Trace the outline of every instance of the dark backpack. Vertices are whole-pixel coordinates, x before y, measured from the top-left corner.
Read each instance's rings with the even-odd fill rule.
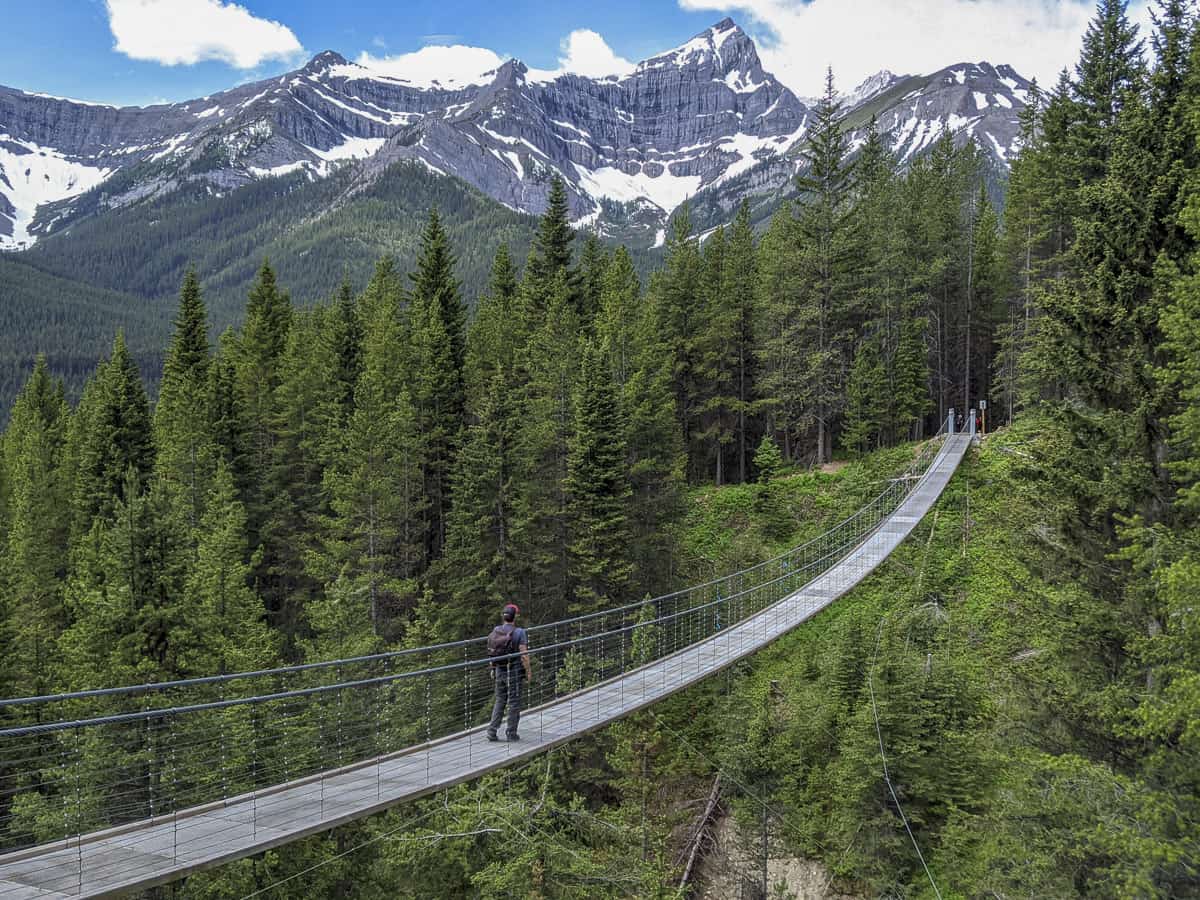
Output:
[[[508,659],[502,659],[518,651],[513,639],[517,627],[511,623],[505,623],[495,627],[488,637],[487,641],[488,655],[493,661],[492,665],[508,666]]]

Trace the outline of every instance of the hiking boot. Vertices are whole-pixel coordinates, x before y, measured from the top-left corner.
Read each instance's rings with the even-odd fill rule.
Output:
[[[508,742],[516,742],[520,741],[520,736],[516,733],[510,733],[506,735]]]
[[[491,742],[497,742],[499,739],[497,733],[489,730],[487,733],[487,740]]]

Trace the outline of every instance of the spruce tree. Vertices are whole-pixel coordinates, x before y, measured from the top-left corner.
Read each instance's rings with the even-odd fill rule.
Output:
[[[442,321],[442,327],[450,341],[450,359],[455,375],[460,381],[465,357],[466,325],[466,310],[461,298],[460,285],[454,273],[455,259],[449,245],[449,240],[435,206],[430,211],[428,220],[422,233],[416,271],[410,274],[412,301],[414,305],[422,304],[436,310]],[[452,399],[461,415],[463,400],[461,395]]]
[[[615,251],[604,275],[596,331],[600,344],[607,352],[617,385],[622,390],[632,373],[635,353],[634,345],[641,295],[641,284],[626,247],[622,246]]]
[[[676,417],[685,448],[691,450],[701,405],[698,339],[703,321],[704,301],[702,282],[702,259],[698,243],[692,232],[690,214],[686,204],[675,214],[670,234],[667,238],[664,265],[651,279],[649,298],[667,357],[676,405]]]
[[[356,393],[355,410],[349,424],[342,451],[325,473],[324,484],[331,509],[323,530],[325,538],[321,546],[308,554],[309,572],[326,584],[330,596],[344,596],[361,606],[375,636],[394,636],[396,619],[413,606],[417,593],[417,577],[424,568],[427,523],[424,467],[425,435],[419,430],[417,413],[405,392],[394,398],[387,394],[387,374],[380,361],[369,356]]]
[[[512,596],[517,586],[518,565],[513,555],[514,479],[518,466],[517,446],[521,386],[518,379],[515,309],[517,286],[508,250],[502,245],[495,256],[488,294],[483,297],[468,336],[467,364],[468,420],[452,476],[454,503],[448,516],[445,554],[438,572],[439,589],[448,602],[437,612],[438,633],[464,637],[486,627],[498,599]]]
[[[264,527],[260,533],[261,556],[256,567],[258,587],[284,636],[289,642],[303,626],[304,608],[318,592],[320,586],[305,574],[302,559],[316,541],[317,523],[328,507],[322,481],[326,469],[342,450],[343,430],[342,386],[338,379],[342,361],[335,345],[322,339],[328,328],[328,319],[338,315],[337,308],[318,308],[294,315],[285,350],[277,362],[279,382],[274,393],[273,443],[267,477]]]
[[[208,483],[216,463],[217,447],[211,421],[210,378],[211,359],[207,333],[207,316],[195,268],[189,268],[183,282],[174,334],[165,360],[159,396],[154,415],[154,430],[157,453],[155,475],[172,483],[185,500],[189,525],[197,530],[203,511],[203,502],[208,492]]]
[[[261,541],[269,512],[270,471],[274,462],[278,411],[276,404],[276,392],[282,377],[280,362],[285,351],[292,318],[292,309],[288,295],[278,287],[274,271],[265,260],[249,293],[244,326],[238,343],[237,378],[238,400],[242,413],[245,438],[246,484],[250,492],[243,498],[249,519],[252,544]]]
[[[744,483],[748,477],[748,456],[753,415],[756,408],[754,403],[756,370],[754,332],[758,272],[757,253],[748,202],[743,200],[731,230],[727,255],[726,302],[732,310],[728,337],[729,359],[733,373],[733,383],[727,402],[735,418],[733,429],[733,448],[736,460],[737,482]]]
[[[123,333],[119,333],[114,343],[111,358],[100,365],[95,376],[87,386],[71,424],[68,453],[72,470],[72,536],[78,537],[88,533],[94,519],[110,517],[119,504],[130,502],[125,490],[131,485],[142,485],[154,462],[148,399],[136,365],[128,351]],[[136,476],[132,481],[127,478],[131,468]]]
[[[0,592],[4,597],[0,627],[6,652],[5,673],[22,693],[47,693],[56,661],[55,640],[67,623],[62,594],[68,545],[69,507],[63,460],[68,414],[61,382],[55,383],[50,377],[45,358],[39,355],[26,385],[18,395],[0,445],[0,468],[5,474],[3,487],[6,503],[5,528],[0,529]]]
[[[632,572],[627,507],[631,493],[625,443],[625,424],[610,370],[600,350],[589,340],[583,348],[579,378],[574,401],[574,425],[569,444],[565,484],[570,510],[569,576],[573,601],[568,611],[572,616],[626,601]]]
[[[451,473],[461,437],[464,416],[462,368],[455,364],[453,342],[447,331],[436,294],[422,293],[412,298],[410,330],[410,351],[412,355],[411,396],[419,428],[425,439],[424,468],[425,494],[428,499],[427,511],[425,565],[440,557],[445,541],[446,522],[451,506]]]
[[[561,178],[556,175],[551,182],[546,209],[542,216],[527,260],[525,276],[530,298],[538,316],[548,307],[558,276],[563,275],[569,301],[578,316],[582,290],[579,274],[572,265],[572,245],[575,235],[569,223],[569,209],[565,185]]]
[[[670,590],[676,582],[675,564],[678,557],[675,535],[684,510],[683,495],[686,479],[686,455],[675,415],[675,399],[672,389],[672,363],[653,308],[643,305],[633,313],[629,375],[621,389],[622,416],[626,423],[626,440],[632,495],[629,500],[628,515],[636,583],[640,589],[660,593]]]
[[[574,421],[573,400],[578,369],[579,322],[569,299],[566,273],[560,270],[539,328],[533,334],[525,352],[523,366],[529,377],[520,414],[517,452],[516,493],[513,523],[514,558],[520,562],[521,594],[529,599],[530,614],[543,621],[563,616],[568,596],[569,500],[565,486],[569,442]]]
[[[252,560],[246,541],[246,517],[244,507],[238,499],[232,474],[224,461],[219,461],[212,477],[200,529],[195,561],[190,568],[186,584],[187,610],[177,626],[174,638],[180,645],[181,669],[190,672],[212,674],[255,670],[271,665],[278,659],[277,637],[266,624],[264,604],[249,586]]]
[[[596,316],[600,309],[606,270],[611,258],[596,233],[590,231],[584,241],[579,265],[580,275],[579,305],[578,312],[581,324],[586,329],[591,329]]]
[[[1073,131],[1073,156],[1079,167],[1078,175],[1080,184],[1094,183],[1105,175],[1117,133],[1116,124],[1129,92],[1144,75],[1143,41],[1138,37],[1138,27],[1128,21],[1127,0],[1099,0],[1095,14],[1084,35],[1081,57],[1075,69],[1074,94],[1081,108],[1081,120]]]
[[[362,357],[363,325],[349,280],[343,278],[335,298],[334,313],[325,318],[324,339],[330,346],[337,361],[335,376],[337,391],[340,423],[344,425],[353,413],[355,389],[362,370]]]
[[[819,464],[831,460],[834,433],[841,419],[842,380],[854,299],[848,268],[855,251],[855,235],[850,213],[851,166],[848,162],[842,122],[831,70],[826,77],[825,93],[817,105],[806,145],[807,173],[797,179],[802,198],[797,217],[802,293],[796,314],[792,339],[798,340],[806,352],[798,377],[804,423],[813,439],[813,461]]]

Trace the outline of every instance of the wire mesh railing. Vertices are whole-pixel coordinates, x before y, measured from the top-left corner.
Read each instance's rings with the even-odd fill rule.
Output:
[[[46,844],[133,822],[175,816],[182,811],[284,783],[316,776],[482,726],[492,710],[493,688],[485,637],[413,649],[262,671],[0,701],[0,853]],[[823,534],[783,554],[730,575],[655,598],[528,629],[533,676],[523,690],[525,708],[541,706],[676,653],[741,622],[780,601],[839,563],[909,496],[940,449],[946,429],[918,446],[910,466],[862,508]],[[312,812],[297,807],[298,821]]]

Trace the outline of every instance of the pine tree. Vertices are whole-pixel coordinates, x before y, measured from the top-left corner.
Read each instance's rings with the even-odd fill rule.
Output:
[[[198,529],[211,475],[216,463],[217,447],[211,423],[210,380],[211,359],[207,333],[207,316],[195,268],[189,268],[180,291],[180,302],[174,332],[165,362],[159,396],[154,415],[154,431],[157,454],[155,466],[156,477],[168,480],[182,495],[187,506],[188,521],[193,530]]]
[[[569,572],[573,601],[568,611],[573,616],[627,600],[631,570],[626,508],[631,494],[625,447],[625,424],[610,370],[600,350],[590,341],[583,348],[581,368],[574,401],[574,425],[569,444],[565,485],[569,501],[570,525]]]

